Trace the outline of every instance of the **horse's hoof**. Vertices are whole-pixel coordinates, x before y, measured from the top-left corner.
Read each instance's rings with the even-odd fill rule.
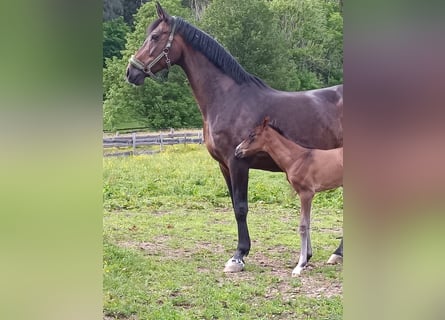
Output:
[[[230,258],[225,265],[224,272],[239,272],[243,270],[244,268],[244,262],[240,259],[238,259]]]
[[[332,254],[329,259],[328,258],[327,264],[338,264],[343,262],[343,257],[339,255],[335,254]]]
[[[292,277],[299,277],[304,268],[302,267],[297,266],[297,267],[294,268],[292,272]]]

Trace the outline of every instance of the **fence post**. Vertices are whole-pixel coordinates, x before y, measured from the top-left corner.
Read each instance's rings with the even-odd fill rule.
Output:
[[[160,134],[160,150],[162,153],[163,145],[163,136],[161,132]]]
[[[133,155],[136,155],[136,134],[134,131],[132,134],[132,139],[133,151]]]
[[[188,134],[184,133],[184,145],[187,145],[187,135]]]

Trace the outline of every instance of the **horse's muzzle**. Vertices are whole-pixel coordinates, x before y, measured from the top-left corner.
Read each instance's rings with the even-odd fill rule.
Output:
[[[143,84],[146,76],[145,73],[135,68],[131,65],[130,65],[128,66],[127,67],[126,74],[126,78],[128,82],[138,86]]]

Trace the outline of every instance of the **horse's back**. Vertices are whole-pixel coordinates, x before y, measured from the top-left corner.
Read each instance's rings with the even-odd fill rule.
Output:
[[[331,87],[314,90],[316,94],[325,99],[331,103],[335,105],[339,105],[341,103],[342,105],[343,97],[343,85],[337,85]]]
[[[304,91],[300,92],[304,95],[311,97],[315,101],[323,108],[329,108],[333,106],[339,107],[338,106],[342,105],[343,101],[343,84],[339,85],[323,88]]]
[[[343,137],[342,126],[343,110],[342,106],[343,102],[343,85],[338,85],[330,87],[305,91],[293,92],[274,91],[267,102],[268,106],[265,112],[271,119],[271,123],[280,129],[285,136],[291,140],[307,148],[327,149],[331,149],[339,147],[343,145]]]

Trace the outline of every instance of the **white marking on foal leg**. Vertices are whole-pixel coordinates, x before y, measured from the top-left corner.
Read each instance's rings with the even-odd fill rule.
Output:
[[[299,276],[307,264],[308,246],[309,239],[308,234],[309,234],[307,225],[303,218],[301,224],[300,222],[299,230],[301,241],[301,247],[299,259],[297,266],[293,269],[292,273],[292,277],[294,277]]]
[[[292,273],[292,277],[296,277],[300,276],[302,271],[303,271],[304,267],[298,266],[298,265],[293,269]]]
[[[307,264],[307,239],[304,235],[302,238],[302,246],[301,248],[299,260],[297,266],[293,269],[292,273],[292,277],[294,277],[299,276]]]
[[[306,267],[307,263],[307,250],[303,250],[304,246],[303,244],[302,248],[297,266],[293,269],[292,273],[292,277],[294,277],[299,276],[304,268]]]
[[[343,257],[339,255],[335,254],[332,254],[329,259],[328,258],[327,264],[335,264],[342,263],[343,261]]]
[[[240,259],[236,259],[232,257],[226,262],[225,267],[223,271],[226,272],[239,272],[243,270],[245,265],[243,261]]]

